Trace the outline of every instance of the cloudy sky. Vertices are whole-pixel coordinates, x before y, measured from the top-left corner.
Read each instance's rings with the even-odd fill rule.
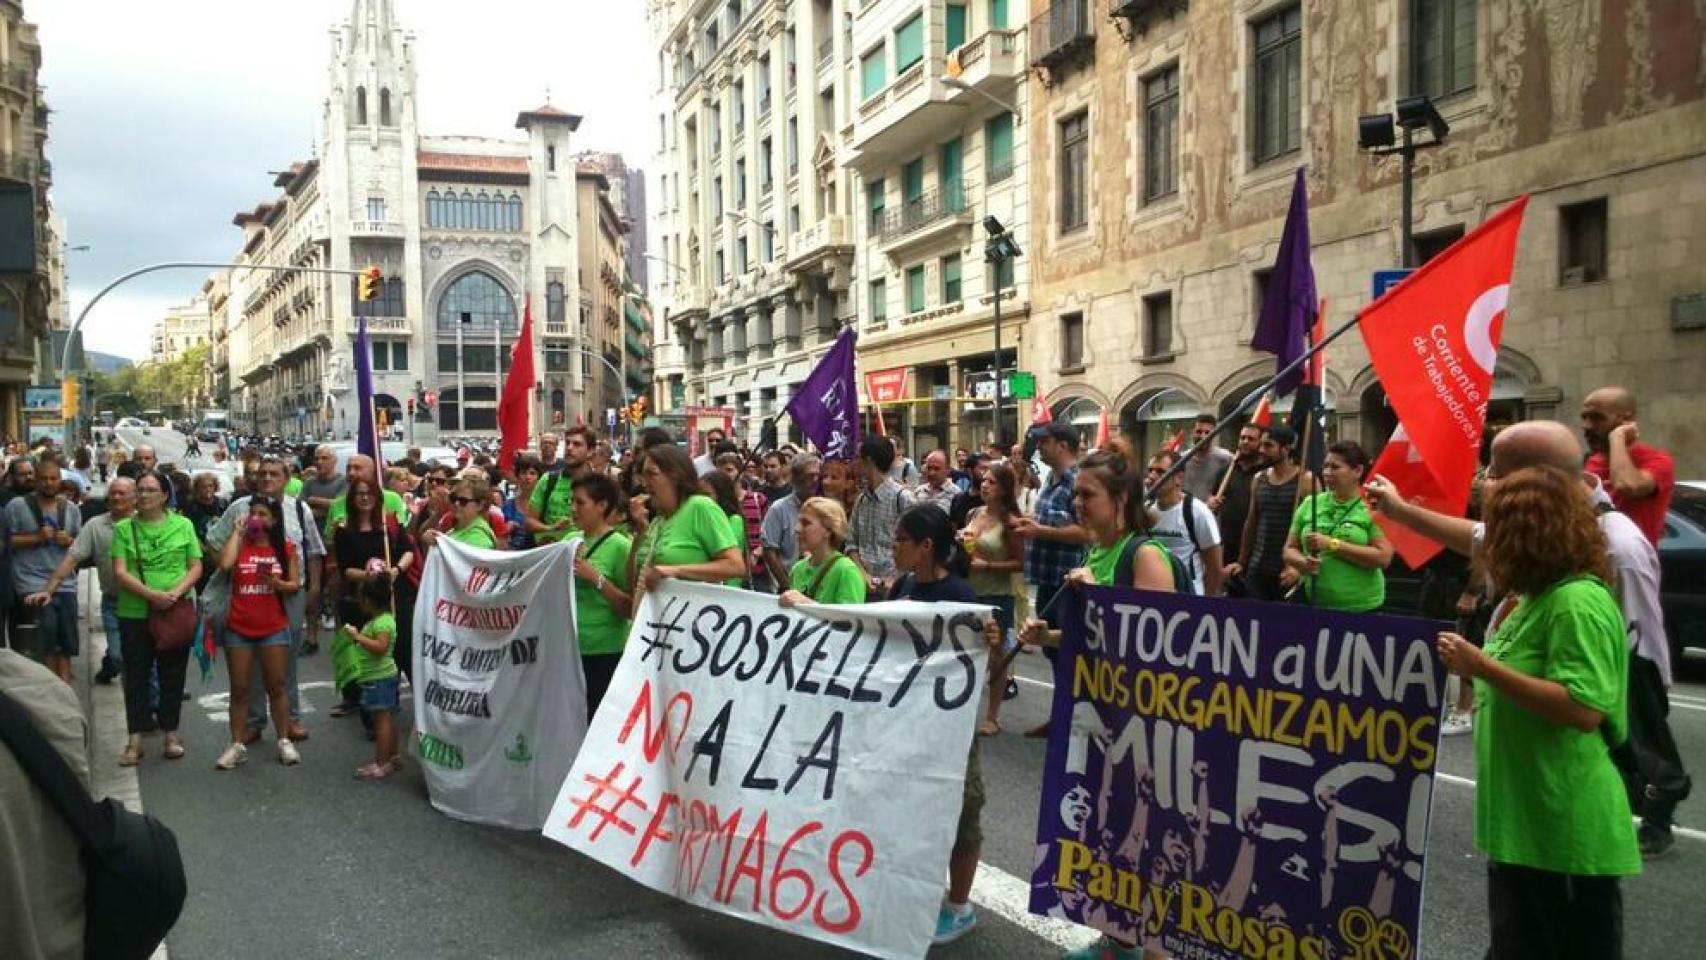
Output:
[[[298,0],[284,5],[251,0],[25,0],[26,17],[40,25],[48,101],[53,109],[49,148],[54,167],[53,202],[67,222],[68,241],[92,247],[69,256],[72,315],[106,281],[136,266],[162,260],[229,260],[241,236],[231,216],[277,194],[268,174],[311,155],[328,89],[329,27],[348,18],[353,0]],[[579,133],[580,148],[620,151],[638,166],[650,161],[656,123],[647,123],[656,61],[647,44],[643,0],[393,0],[399,21],[417,36],[418,108],[422,133],[515,137],[515,113],[541,104],[548,88],[554,104],[585,117]],[[146,354],[148,330],[168,305],[188,301],[206,275],[181,270],[136,280],[103,299],[84,323],[88,348],[135,357]]]

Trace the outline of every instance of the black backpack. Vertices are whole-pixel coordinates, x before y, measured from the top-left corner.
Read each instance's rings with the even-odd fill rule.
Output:
[[[180,915],[187,893],[186,878],[175,834],[153,817],[127,810],[112,797],[95,802],[60,755],[37,729],[23,707],[0,691],[0,742],[6,743],[22,769],[71,827],[77,838],[85,874],[85,956],[94,960],[145,960],[163,940]]]
[[[1114,576],[1114,586],[1130,588],[1135,576],[1135,560],[1137,552],[1145,543],[1153,543],[1168,560],[1173,578],[1175,593],[1190,595],[1196,594],[1194,580],[1188,567],[1182,562],[1160,541],[1152,539],[1140,539],[1133,535],[1127,542],[1116,561]]]

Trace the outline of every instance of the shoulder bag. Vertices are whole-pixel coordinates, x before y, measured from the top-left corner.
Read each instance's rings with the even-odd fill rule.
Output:
[[[180,596],[170,607],[163,610],[155,608],[150,605],[146,620],[147,630],[156,653],[173,652],[188,648],[193,640],[197,627],[198,618],[194,602],[187,597]],[[131,532],[137,560],[137,578],[145,583],[140,545],[135,523]]]

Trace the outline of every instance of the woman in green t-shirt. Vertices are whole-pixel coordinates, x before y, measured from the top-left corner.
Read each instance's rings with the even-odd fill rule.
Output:
[[[1515,596],[1515,605],[1492,625],[1483,651],[1456,633],[1439,633],[1437,650],[1446,668],[1475,684],[1476,843],[1487,856],[1492,956],[1622,957],[1620,877],[1640,873],[1641,861],[1627,793],[1609,750],[1627,739],[1628,639],[1621,610],[1606,586],[1612,576],[1606,539],[1577,476],[1555,467],[1530,467],[1489,482],[1484,506],[1485,538],[1477,555],[1490,580]]]
[[[166,481],[161,474],[149,472],[136,477],[137,513],[116,523],[113,530],[112,553],[114,574],[120,588],[117,603],[120,632],[128,739],[119,761],[122,766],[134,766],[142,756],[141,734],[150,720],[148,704],[150,678],[158,666],[160,690],[157,725],[166,734],[163,755],[168,759],[181,759],[186,752],[178,730],[189,648],[156,653],[146,623],[151,610],[167,610],[193,590],[201,571],[202,548],[190,519],[166,510]]]
[[[465,474],[455,481],[450,499],[455,526],[446,534],[449,538],[464,544],[490,550],[497,549],[497,540],[486,515],[491,505],[491,491],[487,481],[473,474]]]
[[[631,540],[614,525],[624,516],[625,504],[616,483],[605,474],[590,473],[576,481],[572,494],[572,519],[584,539],[574,566],[578,640],[586,688],[588,719],[596,712],[620,660],[629,628],[631,598],[627,591]]]
[[[782,604],[789,605],[810,602],[828,604],[857,604],[866,601],[866,588],[862,571],[854,561],[841,552],[845,540],[847,521],[845,512],[839,503],[827,497],[812,497],[801,506],[797,534],[801,557],[790,569],[790,588],[779,597]]]
[[[1288,589],[1303,579],[1305,595],[1315,607],[1352,612],[1370,612],[1384,605],[1385,596],[1384,570],[1391,561],[1394,549],[1374,520],[1361,492],[1370,458],[1357,443],[1342,440],[1328,448],[1321,475],[1327,489],[1304,500],[1295,510],[1284,554],[1286,566],[1280,574],[1281,585]]]
[[[660,444],[647,449],[641,459],[640,476],[648,494],[653,519],[632,555],[630,582],[641,584],[639,592],[654,589],[662,579],[671,577],[720,584],[744,576],[743,541],[735,537],[727,516],[714,500],[699,492],[698,476],[691,460],[676,444]]]
[[[725,515],[725,520],[738,543],[745,545],[748,541],[748,533],[744,514],[733,478],[719,469],[699,478],[699,491],[712,498]],[[738,588],[746,587],[751,572],[745,567],[746,553],[743,549],[743,576],[726,580],[726,585]]]

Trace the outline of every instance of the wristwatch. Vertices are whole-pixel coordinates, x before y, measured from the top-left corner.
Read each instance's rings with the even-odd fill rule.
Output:
[[[595,590],[602,593],[607,583],[606,577],[601,573],[594,583]]]

